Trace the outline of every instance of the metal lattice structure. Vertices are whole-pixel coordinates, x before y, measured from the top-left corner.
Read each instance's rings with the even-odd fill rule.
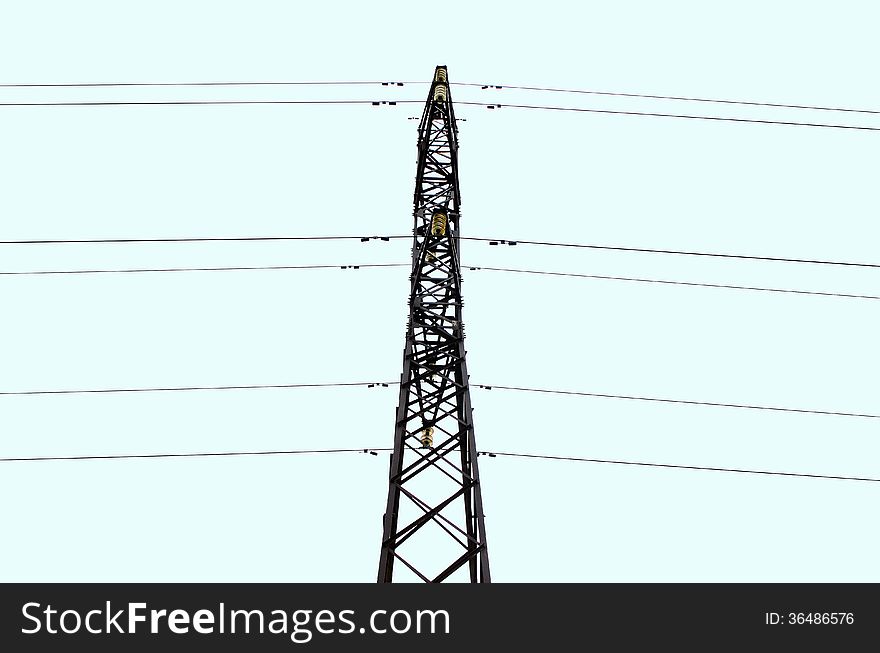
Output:
[[[379,583],[400,580],[491,582],[464,344],[459,246],[460,203],[457,160],[457,129],[445,66],[438,66],[434,76],[419,127],[417,175],[414,198],[414,231],[409,319],[405,345],[378,576]]]

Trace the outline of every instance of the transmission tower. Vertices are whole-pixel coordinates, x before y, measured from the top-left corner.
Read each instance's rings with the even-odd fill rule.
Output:
[[[417,174],[414,197],[414,232],[409,313],[398,404],[378,576],[378,582],[401,580],[490,582],[489,566],[464,341],[459,250],[460,203],[457,160],[457,129],[445,66],[437,66],[419,126]]]

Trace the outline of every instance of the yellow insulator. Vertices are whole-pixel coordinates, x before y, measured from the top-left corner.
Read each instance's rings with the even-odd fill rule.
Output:
[[[432,235],[437,236],[444,236],[446,232],[447,216],[443,213],[438,213],[433,216],[431,230]]]
[[[432,262],[436,260],[436,256],[433,253],[429,252],[426,255],[426,262]]]
[[[434,91],[433,98],[436,101],[447,101],[447,76],[445,68],[437,68],[435,75],[435,81],[436,83]]]
[[[420,439],[421,445],[422,443],[422,448],[433,448],[433,427],[426,427],[422,433]]]

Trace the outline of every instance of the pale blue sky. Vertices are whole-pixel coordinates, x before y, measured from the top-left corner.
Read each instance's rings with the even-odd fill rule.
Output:
[[[451,81],[533,85],[880,109],[876,2],[668,2],[418,3],[153,2],[0,2],[0,82],[429,79],[436,64],[447,64]],[[880,135],[871,132],[461,107],[460,163],[464,235],[878,262],[876,164]],[[72,108],[0,108],[0,239],[402,233],[410,229],[417,105],[392,107],[262,106]],[[25,463],[0,465],[0,579],[8,581],[374,581],[388,473],[385,456],[337,456]],[[470,373],[475,382],[880,414],[876,389],[878,301],[468,272],[464,284]],[[16,390],[385,380],[399,376],[406,310],[407,270],[0,277],[0,391]],[[880,581],[876,484],[480,458],[493,579],[502,581]],[[876,420],[474,391],[476,431],[480,449],[880,477],[880,434]],[[24,456],[391,445],[396,392],[387,388],[80,396],[0,397],[0,453]],[[464,263],[878,295],[880,273],[872,270],[464,244]],[[386,262],[407,261],[408,242],[1,247],[2,270]],[[424,99],[424,86],[327,88],[2,90],[2,101],[121,99]],[[453,100],[515,102],[879,126],[865,115],[453,88]]]

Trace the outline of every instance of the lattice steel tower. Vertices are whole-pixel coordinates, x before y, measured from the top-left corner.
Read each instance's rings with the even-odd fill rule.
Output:
[[[490,576],[464,342],[459,251],[460,204],[457,159],[457,130],[445,66],[438,66],[434,76],[419,127],[417,172],[414,199],[414,232],[409,313],[398,404],[378,576],[378,582],[401,580],[490,582]]]

